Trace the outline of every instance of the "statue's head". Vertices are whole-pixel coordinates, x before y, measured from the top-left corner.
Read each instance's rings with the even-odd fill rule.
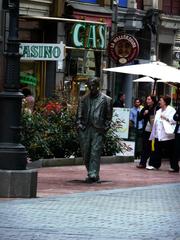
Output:
[[[100,83],[100,79],[96,77],[92,78],[89,78],[87,84],[88,87],[90,91],[91,95],[93,95],[93,96],[98,94],[99,90]]]

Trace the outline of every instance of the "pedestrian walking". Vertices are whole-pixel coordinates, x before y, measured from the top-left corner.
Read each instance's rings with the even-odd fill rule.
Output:
[[[142,150],[142,143],[143,125],[143,120],[139,120],[139,113],[142,109],[142,105],[141,104],[142,102],[140,98],[135,98],[134,101],[134,105],[130,110],[130,116],[129,121],[130,119],[129,135],[129,139],[135,140],[135,159],[140,158]]]
[[[171,101],[171,97],[167,95],[165,96],[160,97],[159,104],[160,108],[156,113],[152,130],[150,137],[150,141],[154,139],[155,142],[154,147],[154,151],[150,158],[149,165],[147,168],[149,170],[159,169],[161,165],[161,161],[163,157],[169,158],[171,167],[169,171],[173,172],[177,170],[178,168],[177,163],[174,162],[174,155],[173,157],[174,151],[174,137],[175,139],[173,124],[175,127],[175,122],[173,119],[173,117],[176,111],[175,110],[172,106],[170,106]]]
[[[139,165],[135,166],[138,168],[142,169],[146,168],[146,164],[148,159],[150,158],[152,150],[152,141],[149,140],[153,124],[156,111],[158,107],[157,104],[156,96],[152,95],[150,95],[146,97],[145,105],[143,109],[140,111],[139,116],[139,120],[144,120],[143,125],[143,141],[141,157]]]
[[[88,183],[99,182],[100,180],[99,174],[100,170],[100,159],[103,146],[104,142],[104,136],[107,131],[110,127],[110,125],[112,118],[112,98],[102,93],[99,89],[100,79],[95,77],[90,79],[87,84],[90,91],[86,94],[80,98],[77,111],[77,126],[79,137],[81,150],[83,158],[87,171],[87,177],[85,181]]]

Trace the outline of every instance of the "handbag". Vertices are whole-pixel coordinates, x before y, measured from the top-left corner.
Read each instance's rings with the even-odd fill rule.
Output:
[[[176,123],[172,124],[169,122],[165,120],[163,120],[163,124],[165,131],[166,134],[173,134],[175,130],[176,124],[174,124]]]

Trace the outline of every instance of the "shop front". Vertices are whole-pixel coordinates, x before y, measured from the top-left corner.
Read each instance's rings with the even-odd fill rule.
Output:
[[[65,50],[65,45],[61,42],[60,44],[56,44],[38,43],[21,43],[19,49],[19,50],[21,57],[21,67],[20,80],[21,86],[25,85],[25,86],[30,88],[33,93],[34,96],[35,94],[35,90],[41,90],[39,95],[43,95],[43,92],[44,86],[40,86],[42,85],[42,81],[38,81],[38,70],[36,75],[33,70],[37,68],[35,67],[39,65],[35,63],[38,61],[41,62],[51,61],[60,62],[60,63],[64,60],[65,56],[64,52]],[[25,63],[22,62],[25,61]],[[29,65],[28,63],[29,60]],[[25,67],[28,66],[27,68]]]
[[[101,68],[102,54],[106,48],[106,25],[97,24],[93,23],[75,23],[72,27],[70,32],[69,30],[68,40],[67,38],[68,44],[72,47],[66,47],[67,56],[66,60],[67,72],[67,76],[71,82],[71,96],[73,100],[77,101],[79,96],[83,94],[86,90],[86,82],[88,78],[96,76],[100,77],[101,73]]]
[[[107,32],[107,24],[102,22],[80,20],[64,18],[42,17],[35,17],[25,17],[20,20],[20,35],[21,49],[23,48],[24,57],[21,57],[21,82],[23,87],[25,82],[30,88],[38,100],[38,98],[53,96],[56,90],[61,91],[68,90],[69,97],[77,100],[79,95],[81,95],[86,89],[85,83],[88,78],[94,76],[101,76],[101,66],[103,54],[106,50]],[[51,44],[55,45],[62,41],[65,49],[64,60],[60,61],[55,56],[59,54],[57,47],[51,48]],[[23,79],[25,75],[26,80]]]
[[[112,12],[110,8],[98,6],[98,4],[94,5],[83,4],[76,2],[70,2],[66,7],[65,11],[66,15],[71,18],[76,20],[77,22],[70,26],[65,27],[66,31],[66,50],[67,54],[66,59],[66,80],[68,80],[64,82],[69,82],[71,86],[71,91],[70,95],[75,102],[77,102],[79,96],[84,94],[87,88],[86,85],[87,78],[96,76],[101,78],[101,87],[102,89],[104,84],[103,81],[102,72],[103,64],[106,60],[107,51],[107,43],[109,39],[109,32],[111,28],[112,24]],[[79,23],[78,21],[84,21],[83,23]]]
[[[56,57],[59,53],[58,47],[56,47],[57,42],[56,40],[57,30],[57,26],[56,22],[44,21],[41,19],[34,18],[24,16],[20,18],[19,23],[19,30],[20,52],[21,56],[20,67],[20,88],[28,87],[36,98],[39,99],[50,95],[50,92],[54,91],[55,87],[55,81]],[[49,29],[51,30],[49,35]]]

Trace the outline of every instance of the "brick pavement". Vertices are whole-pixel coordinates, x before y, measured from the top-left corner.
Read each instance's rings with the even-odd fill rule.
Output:
[[[62,194],[73,193],[88,191],[95,191],[108,189],[125,188],[143,186],[158,184],[169,183],[180,183],[180,173],[168,173],[169,163],[165,161],[162,165],[160,170],[156,171],[149,171],[145,169],[138,169],[135,167],[135,163],[108,164],[101,164],[101,169],[100,174],[102,182],[101,184],[87,184],[83,182],[86,177],[86,171],[83,165],[77,166],[53,167],[47,168],[42,168],[38,169],[38,190],[37,195],[38,197],[53,196]]]

